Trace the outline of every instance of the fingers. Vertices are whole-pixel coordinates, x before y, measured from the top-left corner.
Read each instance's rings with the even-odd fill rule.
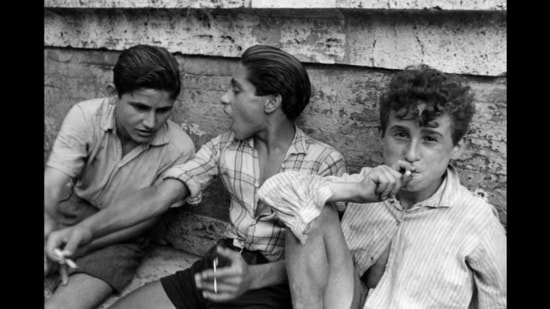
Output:
[[[63,285],[67,285],[69,280],[68,279],[68,268],[66,264],[61,264],[59,270],[60,275],[61,277],[62,283]]]
[[[415,167],[410,163],[406,161],[400,160],[397,161],[391,165],[391,168],[403,174],[407,171],[415,171]]]

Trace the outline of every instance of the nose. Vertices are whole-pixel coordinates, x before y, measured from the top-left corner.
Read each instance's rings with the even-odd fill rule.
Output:
[[[413,162],[420,160],[421,157],[420,142],[416,140],[411,140],[408,144],[407,149],[406,147],[404,156],[405,160],[412,163]]]
[[[231,109],[230,90],[227,90],[222,96],[220,101],[224,109],[224,112],[228,113],[226,114],[231,114]]]
[[[144,117],[143,122],[144,128],[152,130],[154,127],[155,129],[156,121],[155,112],[149,112]]]

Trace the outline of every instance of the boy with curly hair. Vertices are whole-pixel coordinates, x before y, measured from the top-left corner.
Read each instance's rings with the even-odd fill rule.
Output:
[[[294,308],[506,308],[506,235],[494,208],[461,185],[457,172],[450,161],[459,157],[464,146],[464,138],[475,110],[471,90],[456,77],[422,65],[417,67],[409,67],[395,75],[380,102],[380,132],[384,164],[373,168],[364,167],[358,174],[328,177],[290,173],[278,174],[267,180],[260,191],[260,198],[273,208],[282,222],[287,226],[286,249],[287,270]],[[326,202],[349,201],[341,221],[336,210]]]

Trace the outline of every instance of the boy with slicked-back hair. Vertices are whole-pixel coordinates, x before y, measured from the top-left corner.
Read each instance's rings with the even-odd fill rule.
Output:
[[[175,58],[164,48],[146,45],[137,45],[122,51],[113,69],[113,84],[107,85],[108,97],[85,101],[74,105],[65,117],[46,164],[44,179],[44,232],[45,242],[58,230],[77,224],[86,218],[112,207],[115,201],[143,188],[159,183],[171,166],[184,163],[194,155],[194,144],[188,135],[179,127],[168,119],[175,101],[181,90],[181,84],[178,64]],[[119,293],[132,279],[150,237],[145,232],[156,222],[155,217],[141,223],[98,238],[76,251],[72,257],[79,268],[68,271],[66,263],[60,265],[45,255],[45,277],[59,270],[62,283],[46,301],[45,308],[93,308],[114,292]],[[51,257],[53,252],[46,250],[45,254]]]

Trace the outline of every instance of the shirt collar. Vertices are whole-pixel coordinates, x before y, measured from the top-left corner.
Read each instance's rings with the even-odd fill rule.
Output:
[[[105,106],[105,113],[103,113],[100,122],[100,127],[105,131],[117,132],[116,131],[115,106],[117,100],[116,96],[110,96],[112,97],[105,98],[106,102]],[[148,143],[145,145],[158,146],[163,145],[169,143],[168,132],[168,120],[155,134],[154,138]]]
[[[287,154],[294,154],[307,153],[307,141],[309,138],[302,130],[295,125],[294,124],[295,130],[295,134],[290,146],[287,152]],[[243,141],[246,143],[251,147],[253,148],[254,146],[254,139],[255,138],[251,137]],[[238,142],[240,142],[236,139],[233,139]]]

